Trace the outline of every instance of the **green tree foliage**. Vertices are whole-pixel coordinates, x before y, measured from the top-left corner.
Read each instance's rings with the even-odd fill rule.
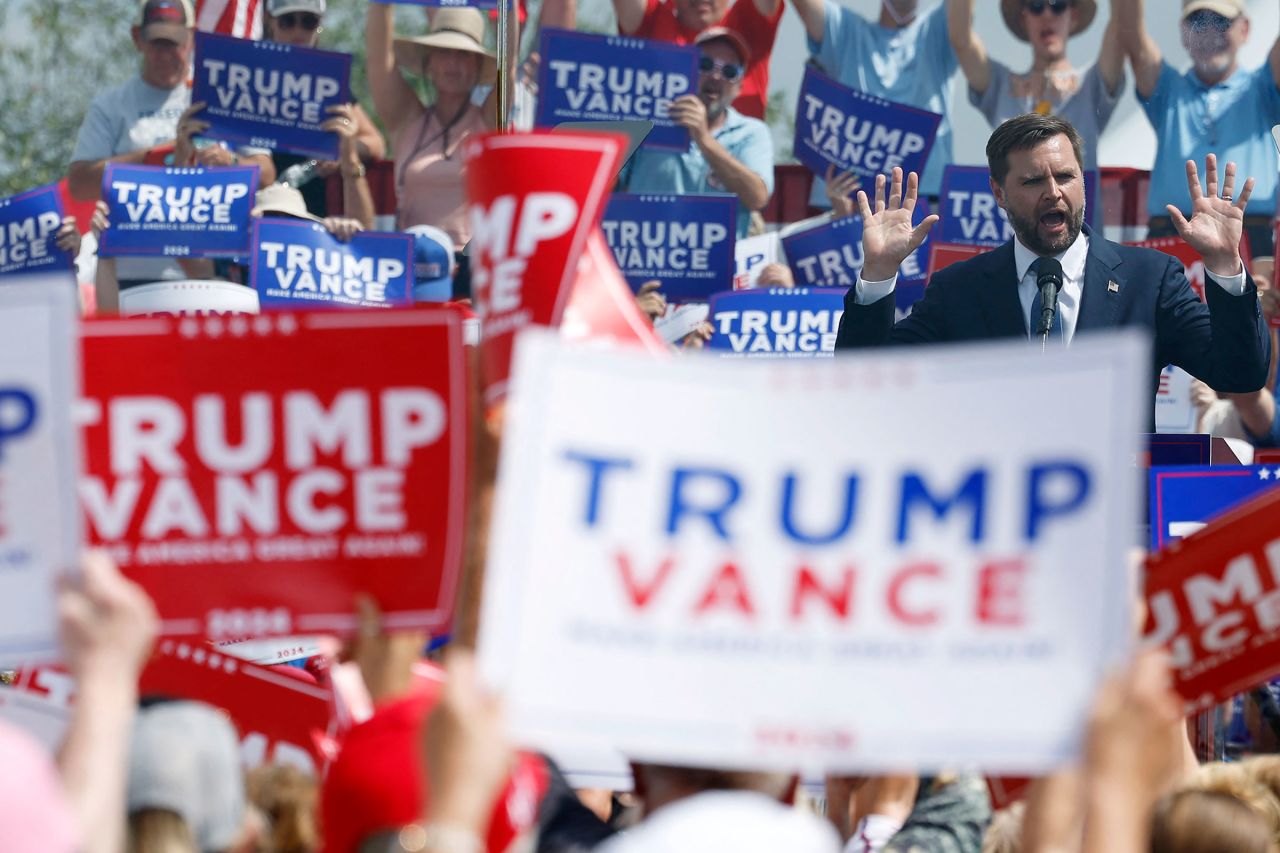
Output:
[[[83,115],[99,88],[117,83],[136,72],[137,56],[128,33],[137,9],[134,0],[83,0],[34,3],[27,0],[0,0],[0,115],[0,197],[60,179],[64,174]]]

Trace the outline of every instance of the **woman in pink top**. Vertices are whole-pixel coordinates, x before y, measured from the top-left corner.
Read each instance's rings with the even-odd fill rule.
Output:
[[[385,123],[393,145],[398,195],[398,229],[425,224],[444,229],[460,249],[471,237],[466,212],[462,142],[468,135],[497,127],[496,87],[480,107],[472,103],[474,87],[495,82],[496,62],[492,53],[484,48],[485,23],[482,13],[472,8],[444,8],[434,11],[427,36],[411,38],[393,38],[393,5],[374,2],[368,5],[366,34],[368,81],[376,110]],[[435,103],[425,105],[396,68],[427,78],[436,94]]]

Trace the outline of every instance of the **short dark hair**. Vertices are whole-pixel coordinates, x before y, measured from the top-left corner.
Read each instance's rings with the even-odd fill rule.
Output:
[[[986,146],[986,151],[991,177],[997,183],[1002,185],[1009,171],[1008,156],[1011,152],[1031,149],[1059,135],[1065,135],[1070,142],[1079,165],[1082,170],[1084,161],[1083,153],[1084,143],[1079,133],[1070,122],[1058,116],[1029,113],[1006,120],[993,132]]]

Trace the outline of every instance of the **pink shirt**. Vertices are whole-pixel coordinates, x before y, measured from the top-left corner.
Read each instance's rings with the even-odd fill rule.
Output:
[[[465,170],[460,144],[468,135],[488,130],[481,107],[469,104],[466,111],[447,131],[440,123],[434,108],[429,108],[421,118],[401,128],[393,142],[397,179],[398,205],[398,229],[403,230],[414,225],[424,224],[439,227],[450,235],[459,249],[470,239],[470,227],[467,219],[465,199]],[[444,145],[447,135],[448,147]]]

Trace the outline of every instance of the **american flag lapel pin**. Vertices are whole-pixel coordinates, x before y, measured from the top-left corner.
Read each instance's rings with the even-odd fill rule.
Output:
[[[1120,289],[1120,285],[1114,280],[1110,280],[1107,286],[1108,292],[1113,293],[1118,293]]]

